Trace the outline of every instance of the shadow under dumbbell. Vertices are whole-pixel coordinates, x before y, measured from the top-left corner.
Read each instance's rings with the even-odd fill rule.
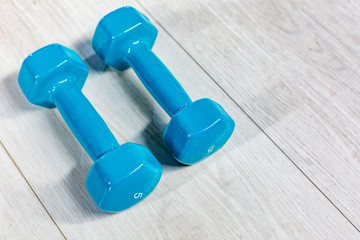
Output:
[[[146,145],[149,149],[156,157],[161,164],[173,167],[181,167],[186,166],[176,161],[173,157],[166,149],[164,144],[162,140],[162,131],[159,130],[154,122],[150,122],[145,129],[141,133]]]
[[[174,167],[178,167],[185,166],[175,160],[172,156],[166,149],[164,144],[162,140],[162,134],[167,124],[164,120],[163,116],[155,112],[154,107],[152,103],[158,104],[149,97],[147,91],[144,89],[142,92],[139,87],[133,82],[138,79],[131,79],[128,74],[126,74],[123,72],[118,72],[119,80],[118,82],[132,100],[135,105],[146,115],[149,120],[149,122],[145,129],[141,132],[140,137],[149,149],[155,156],[161,164]]]
[[[77,42],[74,48],[77,52],[84,60],[91,69],[95,71],[104,71],[106,70],[108,66],[96,55],[92,48],[90,39],[85,39],[85,40]]]
[[[51,132],[51,135],[58,140],[57,147],[61,149],[67,157],[68,155],[75,164],[62,180],[62,181],[55,185],[53,188],[63,192],[63,189],[68,192],[67,195],[72,201],[68,203],[68,210],[75,216],[71,218],[66,217],[66,215],[60,215],[56,218],[61,222],[72,223],[90,221],[93,219],[99,219],[99,217],[105,217],[108,215],[99,209],[93,201],[86,188],[85,182],[93,162],[76,139],[66,124],[62,119],[60,114],[56,109],[50,110],[45,108],[44,111],[47,116],[47,120],[52,127],[46,130]]]
[[[60,214],[57,218],[58,221],[68,223],[73,223],[91,221],[95,219],[103,218],[109,216],[109,215],[98,208],[87,191],[85,183],[89,172],[92,166],[93,162],[76,139],[66,124],[62,119],[60,113],[55,109],[52,110],[44,109],[48,121],[53,127],[46,130],[51,132],[51,135],[58,139],[58,143],[57,147],[61,149],[67,157],[68,155],[75,164],[72,168],[60,182],[52,188],[60,190],[56,190],[62,192],[67,191],[68,198],[72,200],[67,203],[68,208],[66,211],[70,211],[73,216],[74,217],[68,218],[66,214]]]
[[[66,186],[66,188],[69,192],[69,196],[71,196],[73,200],[72,204],[68,206],[71,206],[70,210],[75,217],[71,218],[71,221],[67,218],[59,219],[59,221],[72,223],[77,222],[83,222],[106,217],[110,215],[99,209],[93,201],[90,196],[86,188],[85,183],[87,175],[91,167],[90,164],[84,164],[83,157],[88,158],[87,154],[83,151],[83,156],[77,162],[76,166],[72,168],[71,172],[68,173],[61,183],[61,184]]]
[[[64,199],[63,194],[67,194],[66,199],[73,200],[67,204],[70,210],[75,217],[68,219],[66,212],[70,211],[63,209],[64,213],[56,215],[56,220],[63,222],[82,222],[91,220],[93,218],[105,217],[108,215],[100,210],[92,200],[86,189],[85,181],[92,164],[92,160],[87,155],[59,115],[56,109],[46,109],[35,106],[27,101],[18,84],[18,73],[13,73],[1,80],[1,87],[6,88],[6,95],[0,98],[3,109],[12,109],[12,111],[0,111],[2,113],[0,118],[14,119],[14,121],[20,121],[20,118],[27,112],[38,112],[48,123],[52,127],[35,130],[36,131],[48,131],[55,139],[60,152],[63,152],[62,156],[70,156],[76,164],[66,176],[58,183],[47,182],[43,188],[42,192],[37,192],[41,199],[49,199],[41,194],[53,194],[55,199],[51,202],[43,201],[44,206],[52,212],[54,208],[53,204]],[[52,161],[48,159],[41,159],[42,161]],[[32,126],[31,121],[28,121],[29,126]],[[21,169],[22,163],[18,163]],[[30,157],[29,161],[34,160]],[[29,182],[30,186],[34,183]],[[51,166],[51,162],[47,163]],[[45,147],[40,145],[38,147]]]
[[[10,99],[5,99],[0,101],[4,109],[13,109],[15,106],[19,112],[22,112],[40,110],[40,108],[36,107],[37,106],[31,104],[27,101],[20,88],[18,82],[18,73],[12,73],[3,79],[1,82],[6,89],[7,93],[10,95]],[[13,112],[15,111],[4,111],[3,114],[8,114]],[[7,116],[10,117],[17,117],[15,116]]]
[[[137,108],[138,108],[145,114],[149,121],[149,124],[142,131],[139,136],[144,144],[155,156],[161,164],[173,167],[178,167],[185,166],[175,160],[165,147],[162,140],[162,134],[165,129],[169,119],[165,120],[166,114],[162,115],[155,112],[154,107],[152,103],[157,104],[145,89],[141,90],[139,87],[140,85],[143,88],[139,81],[138,79],[134,79],[126,72],[132,70],[128,70],[125,72],[116,71],[119,77],[117,81],[121,87]],[[75,44],[75,49],[85,61],[91,70],[98,71],[104,71],[107,69],[107,65],[103,63],[101,59],[95,54],[92,48],[90,39],[86,39]],[[136,81],[140,83],[137,87]],[[133,78],[137,78],[135,74]]]

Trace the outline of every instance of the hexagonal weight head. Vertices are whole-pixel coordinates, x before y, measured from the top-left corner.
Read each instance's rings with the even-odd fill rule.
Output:
[[[87,66],[76,52],[59,44],[51,44],[40,49],[31,54],[23,61],[18,78],[19,84],[25,96],[32,103],[47,108],[51,108],[55,107],[51,93],[60,82],[71,81],[81,89],[84,84],[89,71]]]
[[[220,105],[213,101],[207,98],[198,100],[181,110],[171,119],[169,124],[164,133],[163,137],[165,145],[173,156],[181,163],[189,165],[201,160],[214,153],[224,145],[230,137],[235,127],[235,122],[225,111]]]
[[[129,67],[129,66],[125,59],[131,45],[137,42],[142,42],[147,48],[151,49],[156,39],[158,31],[151,23],[147,17],[132,7],[122,7],[110,13],[101,19],[96,28],[92,42],[93,49],[100,58],[107,64],[121,71]]]

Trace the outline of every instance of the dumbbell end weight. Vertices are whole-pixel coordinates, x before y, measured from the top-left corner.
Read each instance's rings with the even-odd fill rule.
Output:
[[[132,7],[126,6],[112,11],[101,19],[96,28],[92,42],[92,46],[97,55],[107,64],[120,71],[126,70],[130,66],[126,58],[127,53],[132,44],[141,41],[147,48],[151,49],[155,42],[158,32],[155,26],[151,24],[147,17]]]
[[[69,81],[69,77],[76,77],[76,82],[73,78],[76,86],[80,89],[83,87],[89,72],[88,68],[81,58],[74,51],[59,44],[53,43],[38,50],[26,57],[22,64],[18,78],[19,85],[26,98],[33,104],[47,108],[52,108],[56,107],[54,97],[51,93],[56,90],[56,86],[59,86],[66,81],[65,86]]]
[[[196,101],[178,112],[170,121],[163,135],[164,144],[172,155],[180,162],[187,165],[190,165],[208,157],[221,148],[228,140],[234,131],[235,125],[234,121],[219,104],[209,99],[205,98]]]
[[[127,143],[120,146],[114,150],[102,156],[92,167],[87,177],[86,184],[88,191],[91,196],[100,209],[110,212],[116,212],[124,210],[134,205],[147,197],[154,189],[157,185],[162,175],[162,167],[150,151],[145,147],[141,145],[132,143]]]

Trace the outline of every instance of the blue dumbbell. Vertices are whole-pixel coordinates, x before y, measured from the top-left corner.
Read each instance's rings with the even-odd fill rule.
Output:
[[[121,211],[139,202],[151,193],[161,178],[162,168],[151,152],[144,146],[132,143],[119,144],[101,117],[83,94],[81,90],[88,74],[88,68],[76,52],[58,44],[52,44],[38,50],[27,57],[23,63],[18,78],[20,86],[25,96],[32,103],[47,108],[57,107],[62,116],[80,143],[95,162],[87,177],[86,186],[91,196],[100,209],[111,212]]]
[[[110,13],[101,19],[96,29],[92,43],[93,48],[98,56],[107,64],[119,70],[124,70],[131,66],[147,89],[167,113],[172,118],[165,131],[163,137],[165,145],[169,151],[179,162],[190,165],[203,159],[211,155],[223,146],[230,137],[234,129],[235,125],[234,121],[219,104],[209,99],[202,99],[192,102],[190,98],[172,74],[151,50],[157,36],[157,29],[151,23],[148,18],[132,7],[122,7]]]

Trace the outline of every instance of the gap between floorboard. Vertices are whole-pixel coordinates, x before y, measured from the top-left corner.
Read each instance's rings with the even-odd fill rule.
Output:
[[[62,235],[64,239],[67,239],[62,231],[49,212],[43,203],[40,199],[31,185],[18,166],[13,158],[10,154],[6,147],[5,146],[1,140],[0,143],[0,144],[15,166],[27,184],[37,199],[48,215],[59,231],[61,235]]]

